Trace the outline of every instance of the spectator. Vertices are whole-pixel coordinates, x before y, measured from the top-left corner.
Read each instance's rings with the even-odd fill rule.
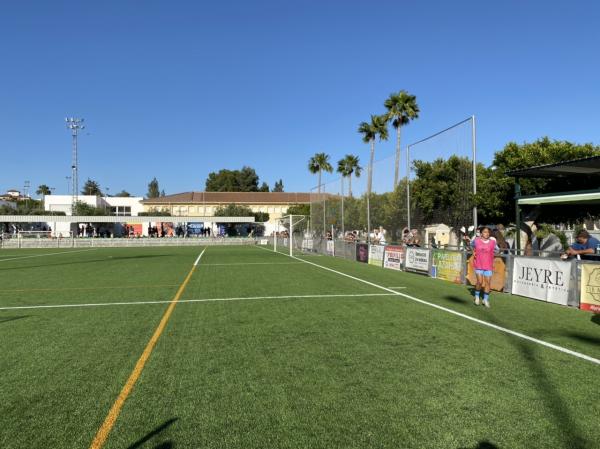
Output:
[[[587,230],[583,229],[577,233],[576,238],[576,242],[571,245],[567,250],[568,251],[560,257],[565,258],[575,256],[590,254],[594,254],[600,242],[599,240],[591,236],[590,235]]]

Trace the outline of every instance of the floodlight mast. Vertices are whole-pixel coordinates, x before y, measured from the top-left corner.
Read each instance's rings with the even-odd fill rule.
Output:
[[[73,215],[78,198],[78,131],[86,127],[83,125],[84,119],[71,117],[66,119],[65,117],[66,127],[71,130],[72,136],[72,174],[71,178],[72,184],[72,200],[71,205]]]

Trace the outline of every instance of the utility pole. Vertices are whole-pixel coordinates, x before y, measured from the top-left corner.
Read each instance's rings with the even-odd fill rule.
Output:
[[[24,182],[24,186],[23,197],[25,201],[25,206],[28,207],[29,205],[29,194],[30,182],[31,181],[27,180]]]
[[[71,130],[72,136],[72,193],[72,204],[71,206],[73,212],[78,198],[78,131],[85,128],[83,124],[84,120],[83,118],[79,119],[80,118],[69,117],[71,118],[65,118],[66,127]]]

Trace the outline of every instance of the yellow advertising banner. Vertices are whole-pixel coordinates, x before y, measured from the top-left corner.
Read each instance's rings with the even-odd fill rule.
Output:
[[[581,293],[580,308],[583,310],[588,310],[596,313],[600,313],[600,266],[596,264],[581,264],[581,282],[580,289]]]
[[[494,267],[493,274],[491,280],[491,289],[497,291],[503,291],[504,289],[506,272],[506,268],[504,260],[502,257],[494,257]],[[475,272],[473,264],[473,256],[471,255],[468,260],[467,265],[467,281],[472,285],[476,285],[476,279]]]

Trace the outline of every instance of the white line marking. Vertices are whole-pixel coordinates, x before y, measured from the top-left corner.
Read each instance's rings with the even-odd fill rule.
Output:
[[[65,251],[52,253],[40,254],[27,256],[13,257],[15,258],[0,259],[0,262],[23,259],[48,256],[52,255],[69,254],[70,254],[88,251],[92,251],[98,249],[96,248],[88,248],[90,249],[86,249],[71,251]]]
[[[295,264],[299,265],[303,264],[300,262],[250,262],[246,263],[240,262],[233,263],[206,263],[201,266],[234,266],[257,265],[291,265]]]
[[[198,265],[202,257],[202,256],[206,250],[206,248],[204,248],[202,252],[200,254],[196,260],[193,265],[196,266]]]
[[[242,297],[220,298],[192,299],[188,300],[179,300],[178,303],[192,303],[205,302],[228,301],[254,300],[269,299],[297,299],[320,298],[372,297],[391,296],[395,296],[395,294],[383,293],[367,293],[363,294],[339,294],[299,295],[267,296]],[[123,302],[101,303],[71,304],[49,305],[1,307],[0,310],[42,309],[61,308],[91,307],[108,306],[136,305],[153,304],[167,304],[173,302],[172,300],[159,300],[155,301],[141,301]]]
[[[411,300],[446,312],[480,324],[500,331],[541,345],[590,362],[600,365],[600,359],[595,358],[582,353],[565,348],[561,346],[546,342],[512,330],[470,316],[436,304],[399,292],[393,290],[360,278],[355,277],[339,271],[308,261],[299,258],[295,256],[288,256],[314,266],[363,283],[395,294],[395,295],[404,297]]]
[[[398,287],[388,287],[386,288],[393,289],[404,289],[408,287],[404,286],[400,286]]]

